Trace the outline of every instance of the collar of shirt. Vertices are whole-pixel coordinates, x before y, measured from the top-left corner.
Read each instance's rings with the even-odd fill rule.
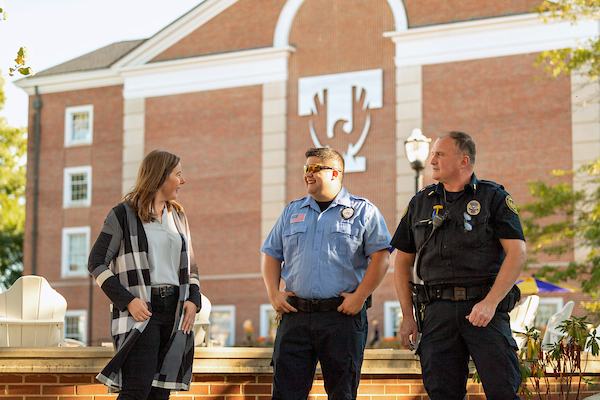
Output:
[[[350,196],[347,190],[342,186],[341,190],[336,196],[328,208],[332,208],[338,206],[336,205],[341,205],[347,207],[351,207],[351,203]],[[321,213],[320,208],[316,201],[313,197],[308,195],[300,206],[302,208],[309,207],[315,210],[316,212]]]
[[[473,173],[471,177],[470,182],[464,186],[465,190],[472,193],[476,193],[478,181],[476,175]],[[443,183],[438,183],[436,186],[435,190],[436,194],[441,195],[443,195],[444,187]]]

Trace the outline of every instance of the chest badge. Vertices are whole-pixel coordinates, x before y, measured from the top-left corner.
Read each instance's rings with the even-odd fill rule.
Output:
[[[348,220],[349,219],[354,215],[355,211],[354,209],[350,207],[346,207],[341,210],[341,215],[344,220]]]
[[[478,201],[474,200],[471,200],[467,205],[467,213],[470,215],[474,216],[479,214],[481,210],[481,205]]]

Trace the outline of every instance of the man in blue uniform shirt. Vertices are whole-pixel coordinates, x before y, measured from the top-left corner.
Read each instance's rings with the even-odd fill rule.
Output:
[[[290,400],[306,400],[312,386],[317,360],[321,363],[325,389],[330,400],[356,399],[368,328],[366,310],[366,301],[385,276],[389,265],[389,233],[383,217],[377,208],[366,199],[351,195],[342,186],[344,160],[338,152],[330,148],[311,148],[305,153],[304,180],[309,196],[293,201],[285,208],[260,250],[264,253],[262,271],[270,302],[281,318],[274,345],[273,362],[273,399]],[[280,278],[285,282],[285,290],[280,292]]]
[[[474,360],[487,400],[516,400],[521,377],[516,344],[511,335],[508,312],[520,296],[514,285],[524,266],[526,259],[525,243],[516,207],[511,197],[502,186],[492,182],[478,180],[474,174],[475,144],[469,135],[461,132],[448,132],[436,141],[431,153],[432,177],[440,183],[425,188],[413,197],[398,227],[391,244],[398,249],[395,261],[395,283],[404,317],[400,329],[401,338],[406,344],[417,337],[418,325],[413,316],[412,291],[417,296],[417,315],[422,324],[422,335],[417,352],[420,356],[424,384],[431,400],[462,400],[466,393],[469,356]],[[418,275],[425,284],[411,287],[415,259]]]

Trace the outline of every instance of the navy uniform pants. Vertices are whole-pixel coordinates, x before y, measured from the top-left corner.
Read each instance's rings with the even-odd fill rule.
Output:
[[[334,311],[316,312],[310,313],[301,311],[284,314],[278,328],[274,346],[273,361],[273,399],[282,400],[307,400],[313,381],[318,360],[321,364],[325,389],[330,400],[351,400],[356,399],[368,328],[366,306],[357,314],[352,316]]]
[[[433,302],[426,306],[423,327],[423,333],[418,350],[421,362],[424,385],[430,398],[434,400],[464,400],[469,371],[468,366],[470,355],[474,362],[488,400],[518,400],[517,392],[521,381],[521,372],[518,360],[516,343],[511,335],[509,317],[507,312],[497,312],[487,327],[475,327],[465,318],[479,300],[461,301],[448,301],[442,300]]]
[[[152,295],[152,315],[148,324],[133,346],[126,358],[122,368],[122,387],[117,400],[167,400],[170,396],[170,390],[151,386],[158,367],[164,355],[164,350],[170,339],[175,321],[175,316],[178,300],[178,294],[174,294],[167,297]]]

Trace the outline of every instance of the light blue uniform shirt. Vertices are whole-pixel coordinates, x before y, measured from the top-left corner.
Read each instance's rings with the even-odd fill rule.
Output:
[[[282,267],[281,275],[286,284],[286,291],[294,292],[298,297],[306,299],[323,299],[337,297],[343,292],[349,293],[355,291],[364,276],[369,260],[368,256],[380,250],[388,249],[391,238],[384,219],[377,207],[366,199],[351,195],[343,188],[326,210],[322,214],[316,201],[310,196],[292,201],[284,210],[261,248],[262,252],[284,263]]]

